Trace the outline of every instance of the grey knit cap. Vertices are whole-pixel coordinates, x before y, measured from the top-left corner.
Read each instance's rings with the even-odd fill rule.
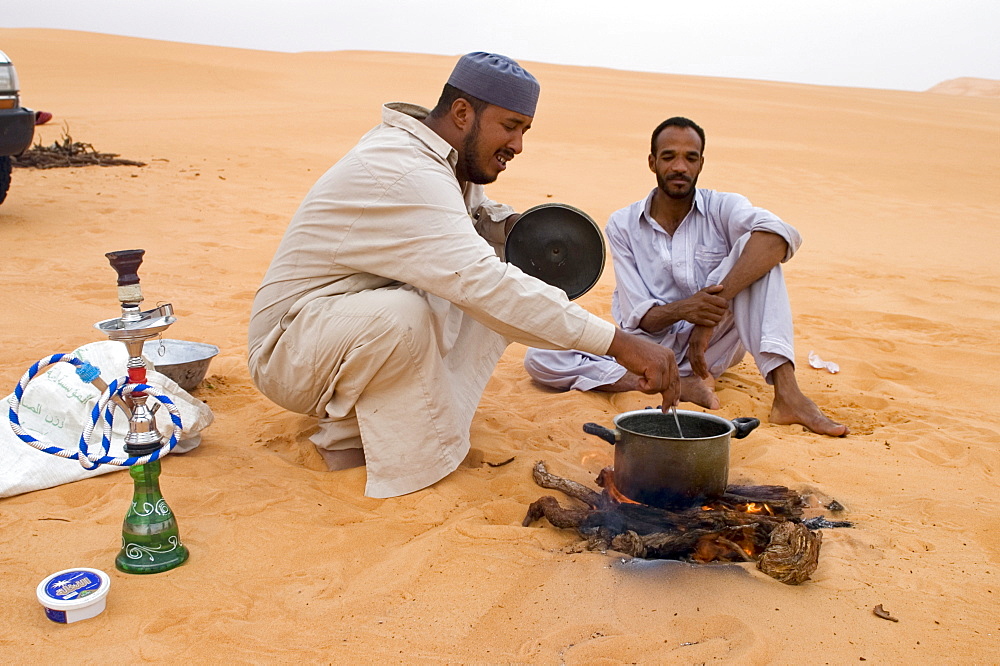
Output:
[[[456,65],[448,81],[454,87],[486,102],[528,116],[534,116],[540,89],[538,81],[515,61],[503,55],[481,52],[474,52],[462,56]]]

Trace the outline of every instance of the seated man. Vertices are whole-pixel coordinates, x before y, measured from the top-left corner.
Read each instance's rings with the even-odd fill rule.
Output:
[[[704,162],[704,130],[687,118],[675,117],[662,122],[652,134],[649,168],[656,175],[657,187],[644,199],[613,213],[606,226],[617,280],[611,313],[623,330],[671,349],[678,360],[681,377],[681,399],[712,410],[720,407],[714,380],[750,351],[764,379],[775,388],[770,422],[778,424],[800,424],[821,435],[844,436],[848,429],[826,417],[799,389],[794,373],[793,328],[789,300],[779,264],[792,256],[802,241],[796,230],[768,211],[754,207],[742,195],[695,188]],[[635,391],[637,377],[608,357],[580,351],[548,351],[532,349],[525,355],[525,368],[535,380],[552,388],[609,391]]]
[[[384,105],[381,122],[320,178],[294,214],[254,300],[249,327],[249,368],[256,386],[272,401],[290,410],[319,417],[320,429],[312,438],[332,470],[366,464],[368,497],[392,497],[425,488],[456,469],[469,450],[471,421],[488,379],[508,342],[610,355],[636,375],[639,390],[660,393],[666,406],[679,399],[679,381],[672,351],[626,333],[568,300],[565,293],[503,262],[498,254],[516,217],[512,208],[487,199],[482,185],[492,183],[522,149],[522,139],[534,115],[540,84],[509,57],[475,52],[460,58],[433,111],[402,102]]]

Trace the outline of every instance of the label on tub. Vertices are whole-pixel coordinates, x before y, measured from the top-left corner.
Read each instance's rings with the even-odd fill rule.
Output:
[[[66,611],[56,610],[45,608],[46,617],[50,620],[59,623],[67,623]]]
[[[101,587],[102,579],[92,571],[69,570],[54,578],[44,587],[44,593],[50,598],[63,601],[77,599],[93,594]]]

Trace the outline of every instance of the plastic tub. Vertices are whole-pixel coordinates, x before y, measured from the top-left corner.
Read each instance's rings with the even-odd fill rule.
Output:
[[[101,613],[105,608],[107,595],[110,587],[110,577],[102,571],[90,568],[71,568],[52,574],[39,583],[36,592],[38,600],[45,609],[46,616],[51,620],[58,623],[69,623],[91,618]]]

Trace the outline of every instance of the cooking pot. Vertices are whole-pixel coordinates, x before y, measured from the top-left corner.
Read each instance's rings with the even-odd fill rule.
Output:
[[[650,408],[622,413],[614,418],[615,429],[609,429],[595,423],[584,423],[583,431],[600,437],[615,446],[614,463],[614,483],[618,490],[628,498],[641,503],[662,508],[677,508],[691,506],[706,499],[720,496],[725,492],[728,482],[730,436],[742,439],[761,423],[755,418],[738,418],[731,421],[715,415],[701,412],[676,410],[677,423],[673,414]]]

